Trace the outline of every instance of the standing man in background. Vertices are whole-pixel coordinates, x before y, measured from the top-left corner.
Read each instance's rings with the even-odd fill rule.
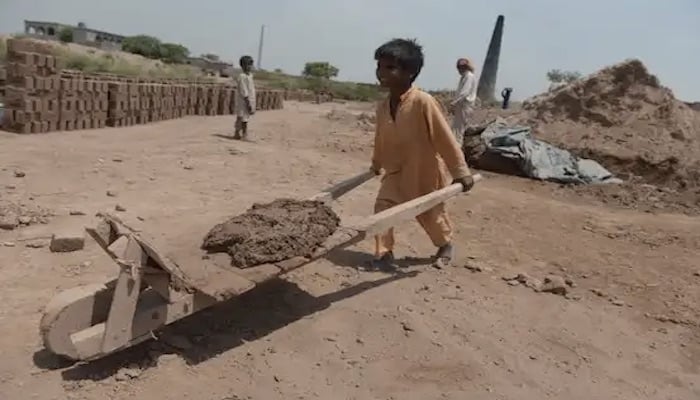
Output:
[[[471,61],[465,58],[460,58],[457,62],[457,68],[460,78],[455,96],[450,105],[453,112],[453,119],[451,127],[458,143],[462,146],[464,133],[467,127],[468,121],[474,108],[474,104],[476,100],[477,88],[477,81],[474,73],[475,69]]]
[[[247,55],[240,58],[239,63],[242,71],[237,78],[237,86],[235,106],[235,110],[236,118],[234,139],[248,139],[248,122],[251,116],[255,114],[256,104],[256,92],[252,74],[253,62],[253,58]]]

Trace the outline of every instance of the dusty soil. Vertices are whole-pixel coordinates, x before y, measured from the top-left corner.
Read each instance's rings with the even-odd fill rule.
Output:
[[[241,214],[253,204],[285,197],[306,198],[333,182],[367,169],[372,134],[325,118],[334,108],[371,112],[372,105],[287,104],[284,110],[258,113],[250,126],[257,143],[234,142],[224,137],[234,129],[232,117],[196,117],[126,128],[26,136],[0,134],[0,158],[8,169],[0,174],[2,200],[47,208],[55,215],[50,221],[0,233],[0,310],[0,398],[5,399],[397,399],[699,399],[700,366],[700,219],[654,209],[654,214],[629,210],[549,184],[487,173],[473,192],[450,201],[449,209],[456,228],[458,269],[434,270],[426,258],[435,252],[426,236],[412,220],[397,228],[399,271],[393,274],[358,270],[371,255],[371,239],[340,251],[237,298],[174,324],[151,341],[85,366],[63,363],[42,350],[37,328],[44,305],[61,290],[116,277],[118,267],[89,240],[83,251],[53,255],[45,246],[51,233],[69,226],[93,223],[95,211],[121,209],[120,216],[134,226],[162,239],[185,243],[189,237],[193,251],[199,251],[203,235],[225,216]],[[341,218],[368,215],[379,183],[375,180],[346,195],[333,208]],[[567,284],[565,295],[535,291],[529,283],[546,278]],[[14,176],[15,168],[27,173],[22,179]]]
[[[256,203],[243,214],[235,216],[213,227],[204,238],[202,249],[212,253],[228,253],[233,267],[243,268],[268,263],[272,263],[300,256],[309,257],[338,227],[340,219],[330,207],[319,201],[288,199],[278,199],[265,204]]]

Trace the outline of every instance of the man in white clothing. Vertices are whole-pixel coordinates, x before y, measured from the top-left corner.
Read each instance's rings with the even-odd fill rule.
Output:
[[[460,75],[460,79],[458,85],[455,96],[450,105],[453,113],[452,130],[459,144],[463,144],[463,137],[476,100],[477,87],[477,83],[474,71],[474,67],[470,60],[461,57],[457,62],[457,69]]]
[[[255,113],[256,107],[256,94],[254,82],[252,74],[253,60],[251,56],[242,56],[239,61],[242,72],[237,79],[237,88],[235,106],[236,121],[234,139],[248,139],[248,122],[251,116]]]

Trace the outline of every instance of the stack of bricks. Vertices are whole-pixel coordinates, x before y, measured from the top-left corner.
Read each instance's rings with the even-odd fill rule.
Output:
[[[140,90],[140,85],[132,80],[124,82],[108,82],[108,102],[109,106],[107,116],[107,126],[114,127],[119,127],[130,126],[139,123],[145,123],[150,116],[147,117],[142,108],[145,103],[141,103]],[[144,111],[148,112],[148,108]]]
[[[185,84],[179,83],[171,85],[173,90],[172,97],[173,95],[173,118],[180,118],[184,117],[188,115],[189,101],[189,91],[191,86]]]
[[[76,129],[96,129],[105,127],[108,119],[108,96],[109,86],[107,82],[103,80],[97,80],[77,74],[63,74],[61,79],[60,90],[60,120],[58,129],[70,131]]]
[[[220,97],[218,113],[220,115],[228,115],[233,113],[234,109],[233,107],[235,103],[235,92],[233,88],[228,86],[225,86],[220,89]]]
[[[210,89],[209,85],[195,85],[196,95],[196,100],[194,106],[195,110],[194,115],[202,116],[207,115],[208,98],[209,98]]]
[[[50,48],[45,44],[31,40],[11,38],[7,42],[7,58],[5,96],[5,115],[3,119],[3,129],[18,133],[42,133],[56,130],[59,122],[59,95],[60,77],[55,58],[50,52]]]
[[[262,91],[256,98],[256,106],[258,110],[265,110],[282,109],[282,93],[278,91]]]
[[[188,84],[190,85],[186,85],[186,110],[185,115],[197,115],[197,109],[198,89],[197,85],[193,84]]]
[[[156,122],[174,118],[175,106],[174,90],[173,85],[156,83],[150,84],[143,84],[140,86],[148,88],[147,92],[148,92],[150,104],[149,110],[150,116],[150,122]]]
[[[0,66],[0,101],[1,103],[5,96],[6,74],[6,69],[2,66]]]

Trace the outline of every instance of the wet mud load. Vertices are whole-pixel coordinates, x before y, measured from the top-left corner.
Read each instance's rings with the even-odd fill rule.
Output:
[[[240,269],[262,264],[277,262],[297,256],[308,256],[331,235],[335,232],[341,220],[331,208],[319,201],[284,199],[278,199],[269,203],[255,204],[243,214],[231,218],[224,222],[213,227],[203,240],[202,249],[210,253],[228,253],[231,258],[231,265]]]

